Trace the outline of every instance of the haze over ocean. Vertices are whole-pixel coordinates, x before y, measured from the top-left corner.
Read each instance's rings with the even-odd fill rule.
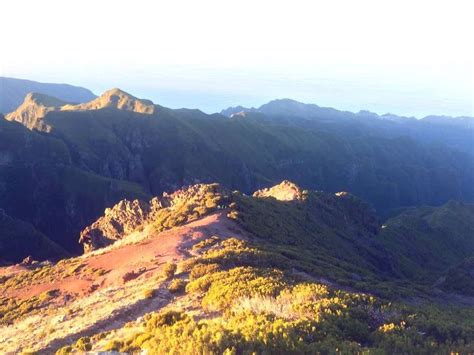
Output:
[[[132,7],[127,1],[84,1],[72,11],[67,2],[56,0],[37,2],[19,0],[3,3],[0,30],[9,35],[2,38],[2,48],[9,53],[0,58],[0,75],[49,82],[65,82],[86,87],[98,94],[111,87],[125,88],[135,95],[151,99],[163,106],[200,108],[206,112],[215,112],[232,105],[258,106],[274,98],[290,98],[309,103],[355,111],[366,109],[381,114],[388,112],[400,115],[422,117],[429,114],[474,115],[473,102],[474,59],[472,41],[474,26],[472,19],[472,2],[463,0],[452,2],[438,1],[295,1],[241,1],[236,4],[211,0],[158,2],[136,1]],[[18,25],[18,13],[27,25]]]

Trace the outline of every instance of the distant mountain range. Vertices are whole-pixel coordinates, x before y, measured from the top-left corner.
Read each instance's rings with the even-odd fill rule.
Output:
[[[64,84],[41,83],[35,81],[11,78],[4,77],[0,77],[0,113],[6,114],[16,109],[22,102],[28,93],[36,93],[48,95],[70,103],[80,103],[90,101],[96,97],[91,91],[85,88]]]
[[[379,115],[369,111],[363,110],[356,113],[345,111],[341,111],[333,108],[323,107],[313,104],[307,104],[289,99],[277,99],[264,104],[257,108],[248,108],[241,106],[230,107],[223,109],[220,113],[228,117],[244,116],[247,113],[261,113],[270,116],[296,117],[308,119],[346,119],[350,118],[355,119],[372,119],[391,120],[401,122],[414,121],[418,120],[413,117],[407,117],[390,114]],[[445,116],[439,116],[432,115],[424,117],[420,121],[446,125],[462,126],[474,128],[474,117],[464,116],[457,117]]]

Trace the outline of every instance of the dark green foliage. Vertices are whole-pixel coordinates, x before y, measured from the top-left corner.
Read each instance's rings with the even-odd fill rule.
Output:
[[[380,275],[391,275],[393,271],[388,254],[377,241],[378,223],[373,211],[362,201],[348,194],[337,195],[315,192],[309,192],[303,201],[284,202],[269,198],[257,198],[245,196],[238,193],[234,193],[235,208],[237,221],[247,230],[276,248],[282,246],[283,255],[288,258],[309,261],[306,268],[323,276],[350,279],[353,273],[361,274],[361,277],[372,278],[374,272]]]
[[[341,284],[368,291],[391,298],[401,296],[428,293],[429,289],[448,269],[474,253],[474,205],[450,202],[440,207],[426,207],[408,210],[379,226],[372,211],[361,201],[351,195],[343,194],[334,195],[310,191],[302,201],[285,202],[269,198],[254,198],[234,192],[232,210],[228,215],[253,235],[257,236],[265,249],[279,256],[273,258],[275,265],[288,265],[306,272],[336,281]],[[467,270],[458,269],[450,274],[454,279],[461,277],[469,290],[470,281]],[[245,254],[240,254],[238,260],[246,260]]]
[[[474,255],[474,205],[452,201],[438,208],[428,207],[423,207],[407,210],[399,215],[386,221],[377,239],[383,244],[385,248],[389,249],[397,261],[400,272],[406,277],[414,279],[418,282],[433,283],[451,267],[457,264],[463,259]]]
[[[464,260],[458,264],[449,269],[439,285],[443,290],[469,296],[474,297],[474,257],[469,257]]]

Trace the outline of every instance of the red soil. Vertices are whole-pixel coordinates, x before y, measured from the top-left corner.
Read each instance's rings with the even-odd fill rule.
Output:
[[[99,276],[89,275],[85,277],[73,276],[50,283],[39,283],[27,286],[18,290],[10,290],[0,289],[0,296],[17,297],[23,299],[37,295],[49,290],[58,290],[63,294],[78,296],[87,295],[108,286],[125,284],[127,278],[126,274],[133,274],[131,278],[150,277],[158,273],[165,262],[178,261],[188,256],[190,247],[200,240],[216,235],[222,238],[233,237],[241,237],[245,234],[235,223],[227,218],[225,210],[208,216],[183,226],[149,236],[149,238],[137,243],[110,250],[102,254],[84,258],[83,264],[90,267],[106,271],[105,275]],[[0,275],[7,272],[0,267]],[[12,268],[12,272],[19,272],[18,268]]]

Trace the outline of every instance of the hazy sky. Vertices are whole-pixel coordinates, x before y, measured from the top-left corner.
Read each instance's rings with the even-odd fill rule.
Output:
[[[474,115],[474,16],[473,1],[399,1],[299,1],[255,0],[224,1],[197,0],[191,1],[121,1],[8,0],[0,2],[1,32],[0,75],[50,82],[65,82],[90,88],[97,94],[110,87],[119,87],[131,93],[169,107],[198,107],[210,113],[231,105],[259,105],[271,99],[287,97],[303,101],[355,111],[367,109],[380,113],[389,112],[420,117],[429,114]]]

